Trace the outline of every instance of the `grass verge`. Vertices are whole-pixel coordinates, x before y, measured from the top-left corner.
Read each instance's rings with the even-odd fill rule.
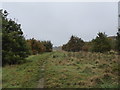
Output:
[[[11,65],[13,66],[8,65],[2,68],[2,72],[3,70],[2,75],[3,73],[2,78],[2,87],[5,88],[36,88],[38,83],[38,80],[43,77],[44,72],[40,69],[42,69],[42,66],[44,62],[46,59],[47,58],[48,58],[50,54],[49,53],[45,53],[40,55],[36,55],[28,56],[30,57],[26,58],[27,60],[27,62],[23,64],[19,65]]]

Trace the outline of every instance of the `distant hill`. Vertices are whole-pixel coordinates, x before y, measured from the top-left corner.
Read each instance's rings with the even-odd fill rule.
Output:
[[[108,39],[115,40],[116,40],[116,36],[108,36]]]
[[[53,51],[58,51],[62,50],[62,46],[55,46],[54,48],[53,46]]]

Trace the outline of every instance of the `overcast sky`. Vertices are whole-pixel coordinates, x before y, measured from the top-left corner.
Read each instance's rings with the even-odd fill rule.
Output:
[[[81,38],[86,41],[89,41],[96,37],[97,33],[100,32],[104,32],[109,36],[117,35],[116,34],[118,26],[118,3],[116,2],[68,2],[64,3],[60,2],[56,3],[50,2],[45,3],[41,2],[32,3],[28,2],[18,3],[16,2],[12,3],[8,2],[10,3],[3,3],[2,5],[3,9],[5,9],[10,13],[9,16],[9,17],[13,19],[13,18],[17,19],[15,20],[22,25],[22,29],[24,33],[25,38],[29,39],[30,38],[34,37],[35,39],[42,40],[51,40],[51,42],[55,45],[53,46],[58,46],[64,44],[68,41],[71,36],[71,35],[75,35]]]

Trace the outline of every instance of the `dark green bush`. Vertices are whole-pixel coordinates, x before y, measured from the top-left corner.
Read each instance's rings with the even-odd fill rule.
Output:
[[[71,37],[67,44],[64,44],[62,47],[63,50],[68,51],[76,52],[81,51],[84,44],[84,41],[80,38],[73,36],[71,36]]]
[[[99,32],[97,37],[96,38],[92,40],[92,51],[95,52],[102,52],[100,53],[106,52],[111,50],[111,47],[110,42],[106,35],[104,34],[106,33]]]
[[[119,54],[120,54],[120,29],[119,27],[116,39],[116,45],[117,47],[116,48]]]
[[[24,58],[28,56],[29,54],[29,47],[28,49],[27,44],[23,35],[23,33],[20,27],[21,27],[21,25],[16,23],[16,22],[11,19],[9,19],[7,18],[8,14],[7,11],[0,10],[0,15],[2,19],[2,62],[3,66],[6,64],[18,64],[22,62],[23,62]]]

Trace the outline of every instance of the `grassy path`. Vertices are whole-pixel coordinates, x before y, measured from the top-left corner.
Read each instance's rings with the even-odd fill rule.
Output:
[[[44,88],[44,78],[41,78],[38,83],[37,89],[38,88]]]
[[[86,88],[90,87],[91,88],[117,88],[118,86],[118,76],[118,72],[120,69],[118,66],[118,56],[113,54],[103,54],[99,53],[81,52],[69,52],[55,51],[57,52],[43,53],[45,54],[35,55],[31,56],[27,58],[27,62],[23,64],[19,65],[7,66],[3,67],[3,88]]]
[[[3,72],[1,73],[3,74],[2,77],[3,84],[2,87],[5,88],[36,88],[38,84],[38,81],[45,76],[44,75],[43,67],[42,67],[47,58],[50,58],[48,57],[52,54],[48,53],[43,53],[45,54],[38,55],[34,55],[30,56],[27,58],[27,62],[23,64],[19,65],[11,65],[13,66],[8,65],[2,68]]]
[[[40,80],[38,82],[37,88],[44,88],[44,75],[43,76],[42,78],[40,78]],[[41,69],[44,72],[45,71],[45,65],[43,64],[42,68]],[[44,73],[43,73],[44,74]]]

